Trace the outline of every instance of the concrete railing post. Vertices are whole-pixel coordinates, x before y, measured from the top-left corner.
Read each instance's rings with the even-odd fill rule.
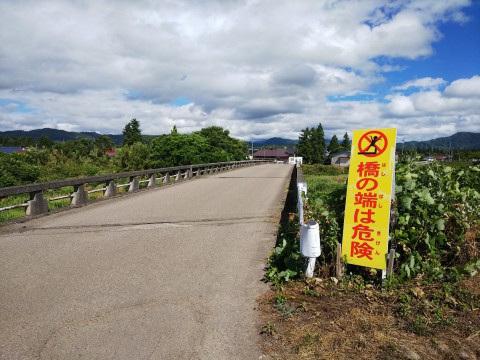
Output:
[[[131,177],[130,176],[130,181],[129,192],[133,192],[139,190],[139,181],[137,177],[135,176]]]
[[[106,188],[104,193],[104,197],[111,197],[116,195],[117,193],[117,188],[114,180],[112,180],[106,183]]]
[[[149,177],[149,180],[147,186],[148,188],[155,187],[156,185],[156,176],[157,175],[153,174]]]
[[[86,189],[84,184],[80,185],[78,185],[74,186],[74,191],[73,196],[71,200],[71,205],[75,206],[85,204],[88,200],[88,193]]]
[[[170,183],[170,174],[167,172],[164,177],[163,183],[166,184]]]
[[[181,178],[181,170],[179,170],[175,177],[175,181],[179,181]]]
[[[28,205],[26,209],[26,215],[29,216],[34,216],[43,214],[48,212],[48,200],[43,198],[42,193],[43,192],[37,192],[35,193],[30,193],[30,201],[28,201]]]
[[[187,173],[187,178],[189,179],[193,178],[193,168],[191,165]]]

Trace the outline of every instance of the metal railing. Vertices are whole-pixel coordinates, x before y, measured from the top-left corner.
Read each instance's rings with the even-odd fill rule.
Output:
[[[25,208],[25,216],[34,216],[47,213],[49,210],[48,202],[65,199],[70,199],[70,207],[86,204],[89,199],[88,195],[95,193],[102,192],[105,198],[114,196],[119,193],[119,189],[128,187],[128,192],[140,191],[141,185],[147,184],[143,188],[151,188],[162,185],[198,177],[203,175],[212,174],[232,169],[266,163],[271,161],[259,160],[250,160],[246,161],[238,161],[191,165],[126,172],[88,177],[55,181],[49,182],[0,188],[0,199],[11,196],[29,194],[30,200],[25,203],[8,206],[0,208],[0,212],[20,208]],[[43,197],[44,191],[73,186],[73,191],[68,194],[49,198]],[[94,189],[87,190],[88,184],[102,184],[106,184],[99,189],[96,185]],[[115,183],[120,179],[130,179],[127,183],[119,184]]]

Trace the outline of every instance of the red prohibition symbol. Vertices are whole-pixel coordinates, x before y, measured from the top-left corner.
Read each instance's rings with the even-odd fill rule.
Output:
[[[368,157],[375,157],[381,155],[387,148],[388,144],[388,140],[385,134],[379,131],[374,130],[366,133],[362,135],[358,142],[359,155],[364,155]]]

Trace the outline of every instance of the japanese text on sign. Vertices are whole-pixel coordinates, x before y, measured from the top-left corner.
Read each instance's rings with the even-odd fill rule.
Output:
[[[395,168],[395,149],[396,129],[378,129],[374,130],[355,130],[353,136],[348,183],[342,246],[342,256],[347,258],[347,263],[381,269],[386,269],[386,255],[388,248],[388,243],[390,212],[390,206]]]

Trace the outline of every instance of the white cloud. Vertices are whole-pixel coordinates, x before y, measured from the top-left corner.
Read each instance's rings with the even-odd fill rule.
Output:
[[[475,76],[469,79],[460,79],[455,81],[449,86],[445,90],[445,95],[449,97],[466,98],[473,98],[480,99],[480,76]]]
[[[409,81],[399,86],[396,86],[391,89],[396,90],[407,90],[411,88],[419,88],[423,89],[436,88],[445,84],[445,80],[444,80],[440,78],[435,78],[428,77],[419,79]]]
[[[11,99],[26,105],[15,108],[0,107],[0,130],[48,127],[118,134],[131,118],[139,118],[144,134],[168,133],[175,123],[180,131],[193,131],[209,125],[218,125],[229,129],[233,135],[244,138],[278,136],[296,138],[302,128],[322,123],[331,133],[372,123],[400,122],[401,115],[413,120],[418,114],[451,117],[454,110],[463,112],[468,120],[473,117],[461,106],[473,106],[466,99],[476,95],[478,78],[462,79],[452,83],[443,93],[427,92],[412,96],[391,95],[387,104],[367,102],[327,102],[327,96],[345,96],[369,92],[372,85],[383,83],[385,72],[404,70],[403,65],[377,63],[377,57],[419,59],[432,54],[432,44],[441,37],[437,27],[439,21],[464,21],[463,8],[470,3],[466,0],[351,0],[347,1],[311,0],[166,1],[39,1],[0,1],[0,99]],[[395,90],[414,88],[434,90],[444,84],[442,79],[428,77],[404,83]],[[169,105],[178,98],[188,99],[192,103],[177,107]]]

